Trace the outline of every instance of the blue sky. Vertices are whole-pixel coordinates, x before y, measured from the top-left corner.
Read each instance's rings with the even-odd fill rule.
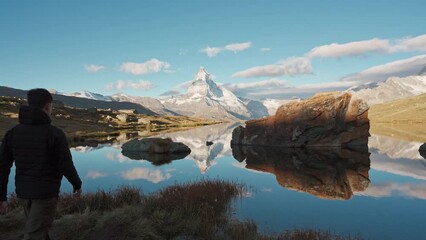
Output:
[[[244,97],[263,98],[267,97],[284,98],[291,94],[303,94],[317,91],[339,89],[365,82],[382,80],[390,75],[401,76],[413,74],[426,64],[426,18],[424,1],[229,1],[124,1],[4,1],[0,2],[0,85],[23,89],[41,87],[66,92],[86,90],[107,95],[122,92],[133,95],[157,97],[170,89],[181,90],[177,86],[192,79],[199,67],[203,66],[215,77],[215,81],[223,84]],[[393,64],[367,70],[373,67],[395,62],[400,61]]]

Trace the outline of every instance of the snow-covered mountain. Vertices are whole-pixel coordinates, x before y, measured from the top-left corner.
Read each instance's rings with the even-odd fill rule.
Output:
[[[167,108],[173,111],[183,115],[195,116],[204,118],[236,120],[243,120],[261,117],[268,115],[267,110],[262,103],[253,100],[245,101],[239,98],[229,90],[216,84],[211,78],[210,74],[202,67],[201,67],[192,82],[186,94],[168,97],[160,99],[161,103]]]
[[[418,95],[426,93],[426,75],[418,75],[420,76],[398,77],[391,77],[386,80],[387,81],[375,83],[370,83],[351,88],[346,91],[352,92],[356,96],[367,101],[371,105],[382,103],[394,100]]]
[[[142,106],[151,110],[152,111],[161,115],[177,115],[177,114],[165,108],[163,104],[158,100],[154,98],[149,97],[145,97],[133,96],[122,93],[118,93],[111,96],[104,96],[104,95],[87,91],[83,91],[72,93],[65,93],[59,92],[53,89],[50,89],[49,92],[60,95],[67,96],[82,98],[96,100],[114,102],[128,102],[138,104]]]
[[[177,115],[176,113],[168,109],[157,99],[150,97],[145,97],[133,96],[122,93],[118,93],[113,95],[112,94],[111,98],[116,101],[123,102],[130,102],[139,104],[145,107],[150,109],[155,112],[161,115]]]
[[[71,93],[62,93],[57,91],[53,89],[49,90],[52,94],[56,94],[60,95],[76,97],[90,99],[94,100],[109,101],[115,101],[112,97],[108,96],[105,96],[100,94],[87,91],[83,91]]]

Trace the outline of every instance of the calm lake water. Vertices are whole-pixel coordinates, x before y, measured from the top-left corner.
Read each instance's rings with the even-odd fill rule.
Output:
[[[94,191],[98,189],[113,189],[122,185],[131,185],[140,187],[146,194],[175,183],[196,181],[202,179],[223,179],[245,184],[250,188],[243,198],[236,200],[233,205],[234,218],[254,220],[263,232],[276,232],[296,228],[309,228],[329,230],[348,235],[360,234],[367,239],[426,239],[425,223],[426,219],[426,160],[417,152],[422,143],[404,141],[383,136],[373,135],[369,140],[369,152],[362,152],[334,149],[325,149],[314,151],[295,150],[291,151],[263,148],[254,148],[231,149],[230,145],[232,129],[237,125],[222,124],[202,127],[186,131],[159,135],[163,137],[170,137],[175,141],[183,142],[191,148],[192,152],[183,159],[157,166],[146,160],[133,160],[121,154],[121,143],[101,144],[96,147],[80,147],[72,148],[72,155],[83,182],[84,191]],[[64,179],[62,187],[62,192],[69,192],[73,187]],[[12,171],[8,190],[13,190],[14,171]],[[211,146],[206,146],[206,141],[214,142]]]

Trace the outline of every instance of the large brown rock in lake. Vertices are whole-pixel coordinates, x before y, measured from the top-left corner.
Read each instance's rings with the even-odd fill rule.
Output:
[[[333,146],[337,147],[348,146],[365,145],[368,143],[369,131],[368,107],[367,103],[360,99],[353,98],[351,93],[331,92],[318,94],[307,100],[290,102],[279,107],[275,115],[270,117],[247,121],[245,128],[241,126],[234,129],[231,144],[238,145],[282,146],[286,147]]]

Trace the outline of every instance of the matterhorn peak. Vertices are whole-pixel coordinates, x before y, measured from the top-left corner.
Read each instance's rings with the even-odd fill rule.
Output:
[[[205,81],[210,80],[210,74],[206,71],[204,67],[201,66],[198,71],[198,72],[195,77],[194,81],[200,80]]]

